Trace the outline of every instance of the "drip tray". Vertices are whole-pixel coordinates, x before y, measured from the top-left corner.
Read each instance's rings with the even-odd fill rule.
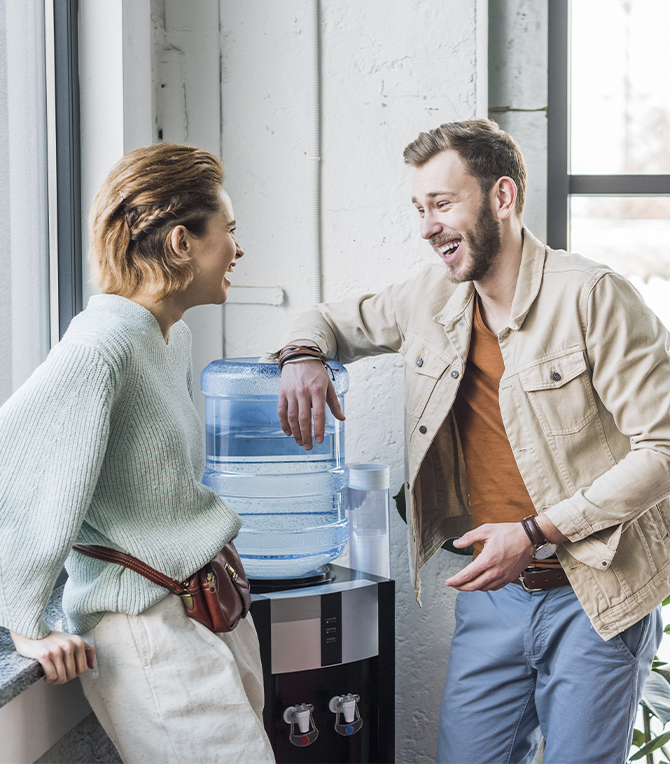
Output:
[[[260,594],[277,591],[314,586],[330,583],[335,580],[335,574],[327,564],[302,577],[294,578],[271,579],[249,578],[250,588],[252,594]]]

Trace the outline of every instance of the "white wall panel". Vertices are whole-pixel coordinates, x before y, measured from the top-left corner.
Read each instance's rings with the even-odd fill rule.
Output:
[[[0,764],[31,764],[46,752],[60,739],[92,711],[84,695],[79,680],[75,680],[60,686],[46,684],[42,679],[32,685],[0,709]]]
[[[478,117],[487,99],[478,89],[478,70],[485,84],[486,37],[477,31],[478,10],[476,0],[367,0],[363,2],[321,2],[322,251],[324,299],[336,300],[376,290],[419,272],[435,255],[419,237],[417,215],[410,201],[412,172],[402,164],[402,149],[422,131],[445,121]],[[305,221],[307,174],[304,83],[307,54],[302,41],[307,15],[308,0],[221,0],[223,156],[229,175],[227,183],[239,225],[239,236],[247,252],[236,268],[234,284],[283,288],[288,299],[280,306],[226,304],[226,355],[251,355],[275,348],[292,316],[307,308]],[[397,696],[403,700],[397,709],[397,762],[434,762],[440,697],[446,675],[449,641],[453,627],[453,593],[446,591],[443,581],[460,564],[458,558],[441,551],[424,569],[423,610],[416,605],[408,572],[405,525],[394,513],[392,520],[392,572],[397,582]],[[403,482],[403,376],[401,359],[391,356],[365,360],[350,366],[351,390],[347,397],[346,449],[348,462],[379,461],[390,465],[394,493]]]
[[[197,146],[220,156],[221,142],[219,6],[218,0],[200,0],[196,3],[186,3],[181,0],[151,0],[151,14],[153,37],[153,66],[152,71],[154,114],[152,129],[152,140]],[[221,306],[207,305],[188,310],[184,317],[193,334],[193,350],[194,388],[196,407],[204,422],[204,398],[200,392],[200,374],[207,364],[223,355],[223,314]]]

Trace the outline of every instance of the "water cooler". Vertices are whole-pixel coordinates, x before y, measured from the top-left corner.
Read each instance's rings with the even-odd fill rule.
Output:
[[[336,764],[347,762],[393,762],[395,730],[394,601],[394,581],[331,564],[334,578],[332,583],[311,588],[285,589],[253,595],[252,613],[259,635],[264,674],[265,692],[264,722],[278,763],[305,762]]]
[[[361,571],[333,563],[349,545],[350,528],[361,526],[351,545],[367,543],[364,552],[348,556],[364,561],[370,558],[369,518],[356,526],[347,507],[348,492],[356,507],[374,507],[380,494],[379,477],[371,485],[367,476],[356,479],[357,469],[352,469],[353,488],[344,459],[343,425],[327,412],[325,440],[307,453],[281,431],[276,412],[280,373],[276,364],[253,358],[214,361],[202,372],[201,387],[206,398],[207,466],[203,481],[220,494],[242,518],[244,525],[235,543],[252,585],[252,613],[259,636],[265,687],[264,723],[278,763],[303,762],[338,764],[394,761],[395,668],[394,647],[394,582],[388,579],[387,568],[361,563]],[[349,384],[345,368],[332,361],[335,388],[341,405]],[[379,560],[385,541],[375,537],[373,558]],[[355,465],[367,471],[372,465]]]

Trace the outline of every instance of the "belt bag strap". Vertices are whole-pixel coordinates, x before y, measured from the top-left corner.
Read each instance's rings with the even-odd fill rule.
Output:
[[[180,582],[154,569],[140,560],[124,553],[103,546],[74,544],[72,549],[84,555],[126,567],[181,597],[187,616],[202,624],[212,632],[231,632],[247,614],[251,604],[250,587],[239,556],[232,542],[228,542],[213,559],[184,582]]]
[[[156,570],[140,560],[128,554],[102,546],[74,544],[72,548],[83,555],[124,566],[155,583],[177,594],[187,591],[183,584]]]

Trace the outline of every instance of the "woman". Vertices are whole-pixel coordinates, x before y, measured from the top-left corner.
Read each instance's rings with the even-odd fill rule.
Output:
[[[215,634],[186,616],[181,599],[126,568],[71,552],[72,543],[96,544],[124,551],[177,580],[186,580],[239,532],[240,518],[201,481],[204,467],[201,425],[192,401],[191,336],[181,317],[190,306],[225,302],[230,274],[243,251],[235,239],[231,200],[222,188],[223,170],[217,157],[192,147],[160,144],[130,152],[115,166],[94,200],[90,217],[90,261],[102,294],[92,297],[47,359],[0,410],[0,623],[10,629],[17,651],[42,663],[47,682],[59,684],[80,675],[85,694],[125,762],[269,762],[274,760],[262,723],[263,687],[257,636],[250,615],[231,633]],[[64,562],[70,575],[62,598],[71,634],[52,632],[42,618],[54,582]]]

